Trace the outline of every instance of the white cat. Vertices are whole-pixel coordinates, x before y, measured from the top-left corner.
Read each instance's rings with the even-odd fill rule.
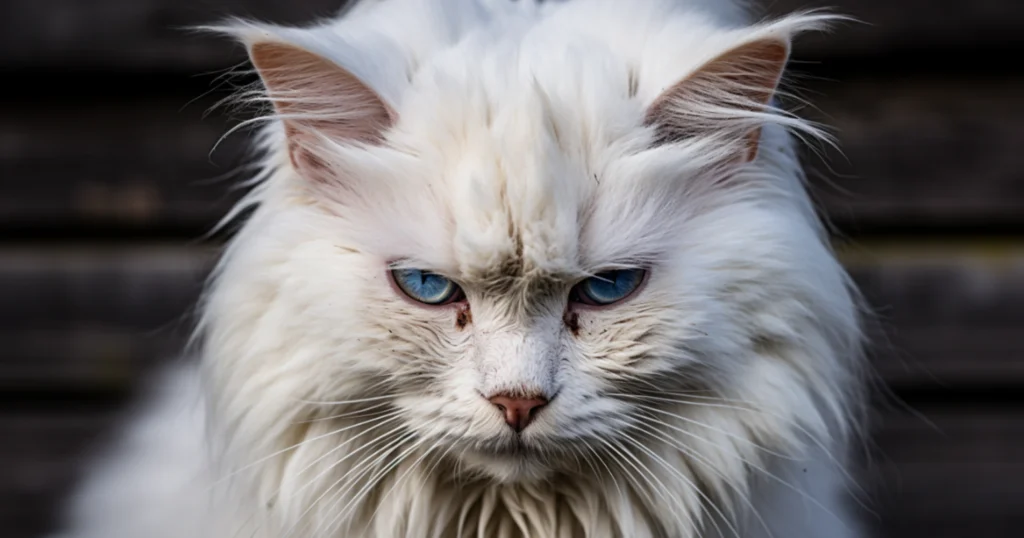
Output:
[[[846,451],[860,420],[861,335],[855,291],[833,255],[804,188],[790,133],[819,136],[817,129],[771,104],[795,33],[822,27],[829,17],[807,13],[753,25],[738,2],[710,0],[577,0],[538,4],[531,0],[388,0],[360,3],[335,20],[302,29],[239,22],[223,29],[243,40],[267,90],[254,97],[274,104],[261,142],[266,155],[258,185],[244,204],[256,210],[226,250],[203,300],[197,363],[172,372],[120,444],[98,467],[74,500],[66,536],[77,538],[463,538],[730,538],[836,538],[860,535],[847,503]]]

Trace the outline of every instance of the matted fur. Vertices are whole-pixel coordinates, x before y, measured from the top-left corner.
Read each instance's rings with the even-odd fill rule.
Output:
[[[297,173],[282,124],[289,121],[356,119],[340,92],[270,96],[279,103],[261,137],[266,156],[260,180],[244,204],[256,209],[230,244],[210,283],[197,339],[201,367],[185,366],[169,375],[168,388],[78,495],[67,536],[78,538],[166,537],[537,538],[847,537],[858,533],[847,508],[846,450],[859,419],[861,339],[855,294],[808,200],[790,132],[816,136],[817,130],[789,114],[740,99],[747,89],[728,86],[729,76],[711,77],[663,109],[674,119],[655,125],[647,112],[665,91],[738,46],[820,28],[828,17],[808,13],[751,25],[739,3],[710,0],[577,0],[539,4],[526,0],[389,0],[360,3],[340,17],[306,29],[238,22],[225,28],[251,48],[264,42],[294,46],[335,63],[377,93],[393,121],[376,142],[312,138],[319,178]],[[622,265],[648,267],[650,276],[639,294],[612,308],[567,310],[568,288],[586,275]],[[387,269],[394,262],[444,273],[465,288],[470,311],[414,305],[388,284]],[[517,438],[482,395],[523,387],[556,396]],[[754,160],[737,158],[750,153],[749,132],[759,133]]]

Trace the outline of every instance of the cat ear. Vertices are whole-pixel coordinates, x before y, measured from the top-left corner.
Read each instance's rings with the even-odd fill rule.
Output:
[[[773,96],[783,73],[790,51],[788,39],[773,36],[745,43],[718,56],[701,66],[698,70],[660,94],[646,112],[645,123],[655,128],[660,143],[672,142],[717,130],[725,129],[727,133],[739,136],[745,143],[743,158],[746,163],[756,158],[763,115]]]
[[[394,124],[395,114],[376,92],[352,73],[326,58],[294,45],[278,42],[256,42],[249,46],[250,57],[266,88],[268,96],[285,126],[291,160],[297,170],[315,173],[324,167],[323,161],[317,157],[317,150],[324,137],[342,143],[347,141],[373,144],[381,142],[385,131]]]

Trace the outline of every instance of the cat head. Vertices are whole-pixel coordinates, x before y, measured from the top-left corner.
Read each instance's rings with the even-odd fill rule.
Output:
[[[274,488],[293,494],[324,468],[323,490],[336,479],[330,464],[381,457],[380,461],[448,465],[461,477],[520,483],[592,470],[580,461],[619,462],[620,473],[632,453],[674,451],[700,482],[721,482],[714,473],[736,471],[764,455],[757,447],[794,451],[807,436],[841,435],[859,335],[855,309],[844,273],[830,252],[806,195],[787,130],[816,135],[815,129],[772,106],[795,33],[820,26],[825,18],[808,14],[757,25],[726,27],[670,2],[639,2],[630,12],[611,3],[579,2],[542,9],[523,3],[459,13],[421,6],[425,13],[379,14],[407,1],[353,12],[347,22],[302,30],[244,24],[236,27],[261,78],[274,123],[266,130],[267,176],[252,196],[258,207],[221,262],[205,311],[205,360],[226,442],[254,458],[285,451],[271,463]],[[309,465],[305,478],[288,478]]]

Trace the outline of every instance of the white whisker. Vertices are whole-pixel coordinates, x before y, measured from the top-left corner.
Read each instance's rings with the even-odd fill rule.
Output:
[[[215,480],[209,487],[210,490],[235,476],[258,465],[276,457],[298,448],[308,443],[314,442],[328,437],[336,435],[360,426],[371,423],[380,418],[377,419],[369,420],[347,426],[310,438],[305,439],[287,447],[279,450],[267,456],[262,457],[259,459],[231,472],[227,475]]]
[[[846,469],[845,465],[834,456],[823,440],[790,417],[786,417],[773,412],[755,408],[753,402],[725,398],[703,397],[685,393],[678,393],[666,392],[662,394],[680,394],[690,398],[738,403],[743,405],[732,405],[719,403],[696,402],[688,400],[668,398],[661,396],[638,395],[618,393],[609,394],[616,397],[671,403],[687,406],[714,408],[718,408],[762,414],[782,421],[804,435],[811,442],[827,457],[837,471],[841,473],[845,479],[846,483],[854,487],[863,495],[867,495],[867,491],[863,489]],[[872,513],[875,513],[861,501],[857,495],[853,495],[854,500],[864,509]],[[778,457],[793,460],[794,457],[768,452]],[[678,418],[685,420],[685,418],[674,415]]]
[[[391,462],[368,479],[366,484],[359,490],[341,510],[339,513],[347,516],[349,511],[355,509],[355,503],[363,498],[370,489],[378,484],[381,479],[404,462],[406,457],[426,443],[425,439],[421,438],[408,447]],[[401,475],[404,479],[405,474]]]
[[[670,506],[673,504],[666,496],[664,492],[656,487],[638,467],[634,464],[625,456],[626,451],[620,449],[614,441],[610,442],[602,439],[601,442],[619,457],[614,460],[628,475],[626,480],[631,480],[635,476],[623,465],[625,464],[632,468],[643,481],[647,483],[648,488],[643,487],[639,482],[634,482],[634,491],[646,497],[651,504],[655,504],[654,499],[650,496],[652,492],[657,494]]]
[[[702,509],[706,514],[708,518],[715,527],[718,534],[722,535],[721,531],[716,520],[713,515],[707,512],[708,508],[713,509],[721,518],[732,532],[735,538],[740,538],[739,533],[732,522],[732,518],[726,516],[714,501],[707,496],[697,484],[650,449],[632,437],[623,432],[622,435],[625,440],[642,451],[646,453],[678,478],[682,479],[702,500]]]
[[[336,503],[333,499],[343,494],[345,489],[334,489],[351,476],[353,481],[364,475],[362,471],[353,476],[352,473],[364,469],[369,469],[373,463],[367,459],[376,457],[373,462],[379,461],[390,453],[390,451],[399,447],[406,441],[415,437],[415,432],[404,432],[388,442],[382,447],[377,449],[370,455],[362,459],[350,468],[340,477],[329,486],[316,498],[310,504],[296,520],[285,536],[290,536],[296,529],[298,525],[308,514],[313,511],[326,496],[331,495],[331,504]],[[365,444],[347,454],[337,462],[328,467],[325,472],[332,470],[345,460],[367,449],[394,432],[405,429],[405,426],[401,426],[377,437],[370,443]],[[315,535],[319,530],[319,523],[313,534]]]
[[[745,491],[734,483],[732,479],[722,471],[718,470],[712,462],[695,450],[688,447],[684,444],[660,431],[644,423],[634,425],[650,435],[654,436],[685,454],[717,476],[737,494],[754,516],[765,531],[769,538],[773,538],[773,533]],[[653,419],[657,424],[672,428],[672,426],[659,420]],[[731,513],[735,516],[735,508],[730,504],[729,508]],[[703,443],[707,441],[702,439]]]
[[[845,525],[845,522],[837,515],[815,499],[795,486],[773,474],[763,467],[755,464],[744,458],[737,456],[740,461],[756,470],[759,474],[772,479],[791,490],[800,495],[807,500],[826,511],[826,513]],[[678,431],[695,437],[704,442],[708,441],[684,430],[673,427],[668,424],[664,425]]]

